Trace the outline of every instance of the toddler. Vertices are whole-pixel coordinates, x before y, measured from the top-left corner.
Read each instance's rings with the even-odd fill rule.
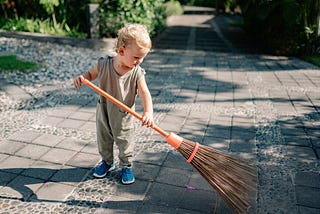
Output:
[[[154,127],[153,114],[153,107],[152,100],[145,78],[145,70],[139,66],[150,50],[152,43],[147,29],[144,25],[136,24],[128,24],[119,30],[116,42],[116,55],[100,58],[95,66],[88,71],[82,74],[87,80],[92,81],[98,78],[99,82],[99,87],[129,107],[134,110],[136,95],[138,94],[141,100],[144,110],[142,117],[142,124],[150,127]],[[100,96],[97,106],[96,115],[96,125],[98,149],[102,159],[100,163],[94,168],[93,176],[97,178],[102,178],[110,171],[115,169],[113,151],[114,142],[119,147],[119,153],[120,166],[122,169],[122,184],[130,184],[134,183],[135,179],[132,167],[132,159],[134,135],[133,130],[133,117],[102,96]],[[74,79],[74,85],[78,90],[81,85],[80,76]]]

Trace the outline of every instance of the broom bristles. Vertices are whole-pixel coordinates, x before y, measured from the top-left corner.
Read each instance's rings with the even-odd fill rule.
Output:
[[[250,207],[250,192],[255,191],[256,185],[256,167],[253,165],[243,160],[233,157],[230,155],[214,149],[210,147],[202,145],[199,145],[198,151],[190,163],[194,166],[197,170],[209,183],[230,206],[238,213],[245,213]],[[184,158],[188,159],[192,152],[195,146],[195,142],[184,139],[183,140],[180,146],[177,150],[181,153]]]

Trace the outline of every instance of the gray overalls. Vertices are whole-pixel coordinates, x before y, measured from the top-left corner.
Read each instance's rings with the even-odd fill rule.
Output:
[[[132,158],[134,134],[133,131],[134,126],[133,123],[133,116],[132,116],[100,95],[99,101],[97,105],[96,118],[97,140],[99,152],[103,160],[105,160],[108,164],[112,164],[114,160],[113,151],[114,141],[118,147],[119,151],[120,167],[132,165]],[[121,77],[114,69],[112,57],[108,56],[108,57],[98,59],[98,71],[99,87],[132,109],[135,110],[135,101],[137,94],[137,88],[138,90],[137,81],[146,73],[139,65]]]

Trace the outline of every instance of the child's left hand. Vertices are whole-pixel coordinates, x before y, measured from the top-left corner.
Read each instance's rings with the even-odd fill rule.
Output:
[[[142,120],[142,125],[145,125],[149,127],[154,127],[153,113],[149,112],[144,112],[143,116],[142,114],[142,118],[141,122]]]

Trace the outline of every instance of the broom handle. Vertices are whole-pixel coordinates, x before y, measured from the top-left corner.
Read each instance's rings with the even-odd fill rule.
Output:
[[[122,103],[118,100],[106,92],[98,87],[94,84],[82,76],[80,76],[81,82],[85,84],[101,95],[106,98],[113,103],[122,109],[129,113],[135,117],[139,120],[142,121],[142,116],[127,106]],[[165,131],[156,125],[150,128],[152,128],[160,134],[167,138],[169,135],[169,133]]]

